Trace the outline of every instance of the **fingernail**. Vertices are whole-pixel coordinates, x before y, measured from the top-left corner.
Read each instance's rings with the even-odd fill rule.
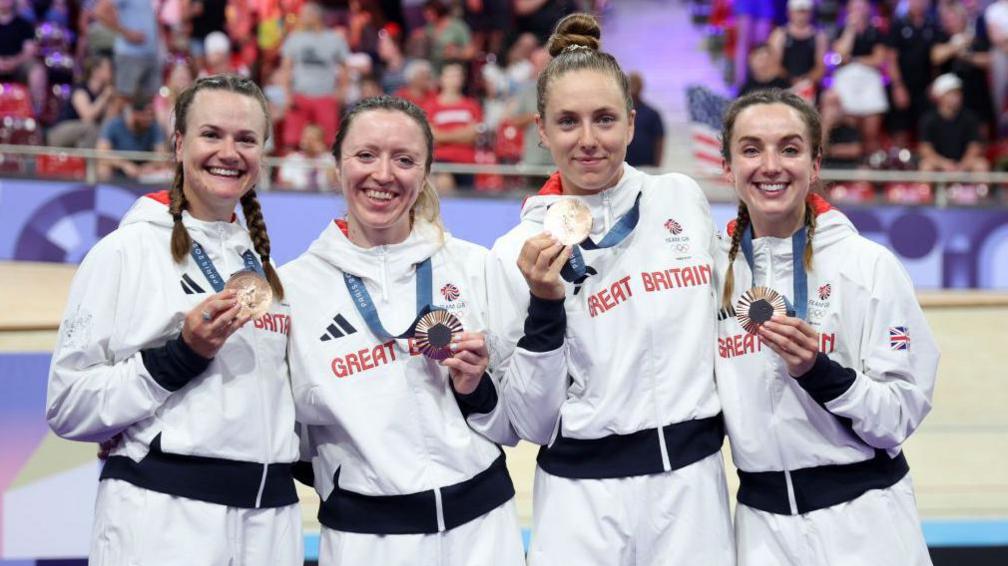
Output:
[[[458,351],[459,348],[457,343],[453,343],[451,344],[450,345],[450,351],[454,353]]]

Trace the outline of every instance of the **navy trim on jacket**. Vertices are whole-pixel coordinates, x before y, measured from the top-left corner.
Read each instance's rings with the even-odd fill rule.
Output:
[[[180,334],[177,338],[168,341],[163,346],[145,349],[141,351],[142,360],[145,367],[159,385],[165,389],[174,392],[181,388],[194,378],[204,372],[211,362],[213,358],[205,358],[197,353],[185,342]]]
[[[524,325],[524,335],[519,339],[517,347],[532,352],[546,352],[554,350],[563,345],[566,328],[566,312],[564,306],[564,299],[551,300],[538,298],[530,293],[530,299],[527,316]]]
[[[596,439],[578,439],[566,438],[559,434],[552,445],[540,449],[537,459],[539,467],[552,475],[569,478],[582,479],[618,478],[660,473],[664,472],[658,433],[663,432],[671,470],[683,468],[719,451],[724,441],[725,429],[722,414],[711,417],[671,424],[657,429],[649,429],[623,435],[613,435]]]
[[[798,515],[854,500],[870,490],[888,488],[902,479],[909,472],[909,466],[902,452],[893,459],[883,450],[876,450],[876,455],[871,459],[855,463],[830,465],[798,469],[789,472]],[[791,515],[786,473],[782,471],[750,472],[738,470],[740,485],[737,496],[739,502],[753,508],[776,514]]]
[[[802,376],[795,378],[798,384],[819,404],[825,408],[825,404],[841,396],[852,386],[856,378],[856,373],[853,369],[847,368],[832,360],[826,354],[819,352],[811,369]]]
[[[454,383],[451,384],[453,394],[463,416],[465,418],[472,414],[486,414],[492,412],[496,406],[498,401],[498,395],[494,384],[489,374],[484,372],[476,388],[470,394],[462,394],[457,392],[454,388]]]
[[[366,495],[339,488],[339,469],[334,475],[334,490],[320,505],[318,519],[325,527],[340,531],[373,534],[432,534],[440,532],[438,521],[437,496],[434,490],[398,495]],[[514,497],[515,491],[506,467],[504,454],[502,454],[486,469],[469,479],[459,483],[439,488],[443,520],[443,530],[447,531],[473,520],[499,507]]]
[[[158,434],[151,443],[148,455],[138,462],[124,456],[112,456],[107,459],[99,479],[119,479],[145,489],[191,499],[239,508],[273,508],[297,503],[298,499],[293,480],[291,463],[264,464],[208,457],[164,453],[161,448],[161,434]],[[255,502],[262,484],[262,494],[258,507]],[[266,477],[263,483],[264,465],[266,469]]]

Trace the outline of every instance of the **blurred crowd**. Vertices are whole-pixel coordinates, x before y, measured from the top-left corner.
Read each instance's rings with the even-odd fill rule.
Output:
[[[437,161],[452,163],[551,163],[534,134],[535,78],[549,57],[543,46],[557,20],[569,13],[586,10],[601,14],[607,3],[601,0],[0,0],[0,143],[161,152],[169,141],[174,99],[197,76],[232,72],[254,78],[265,90],[273,120],[272,154],[284,158],[274,181],[292,189],[324,189],[333,186],[334,162],[329,152],[341,115],[360,99],[385,92],[408,98],[426,110],[434,128]],[[123,159],[103,161],[98,171],[100,179],[157,182],[169,178],[167,166]],[[491,192],[510,188],[502,177],[491,175],[449,175],[437,181],[447,192],[456,186]],[[83,168],[83,161],[63,158],[38,159],[30,165],[44,173],[70,173]],[[0,171],[10,169],[25,165],[9,159],[0,163]]]
[[[714,5],[699,4],[709,12],[711,28],[729,63],[727,75],[738,93],[773,86],[791,89],[817,104],[823,116],[827,150],[823,166],[831,168],[915,169],[948,172],[982,172],[1008,168],[1008,148],[1004,141],[1008,132],[1008,0],[803,0],[715,0]],[[895,199],[910,202],[932,198],[924,184],[902,184],[893,187]],[[953,195],[965,202],[986,198],[989,189],[986,185],[955,186]],[[848,183],[839,187],[846,198],[874,198],[870,184]]]

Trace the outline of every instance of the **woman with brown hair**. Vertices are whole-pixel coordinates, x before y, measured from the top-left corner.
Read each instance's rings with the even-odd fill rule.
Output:
[[[347,204],[346,218],[332,221],[304,254],[282,268],[296,322],[290,349],[291,374],[298,421],[308,426],[307,439],[315,470],[315,486],[322,500],[318,518],[322,526],[319,565],[370,564],[401,566],[419,564],[520,566],[524,559],[514,500],[514,490],[499,443],[517,443],[502,403],[498,403],[498,383],[487,373],[490,360],[485,334],[487,301],[484,279],[485,248],[452,237],[442,226],[437,194],[429,180],[434,149],[433,134],[422,110],[402,98],[379,96],[361,100],[343,119],[334,146],[341,188]]]
[[[591,15],[575,14],[560,20],[547,48],[554,57],[538,79],[537,133],[560,171],[523,204],[521,223],[495,243],[487,267],[491,331],[500,338],[504,405],[520,437],[541,445],[535,479],[533,533],[528,559],[533,566],[564,564],[595,565],[734,564],[734,552],[721,449],[724,431],[714,380],[713,227],[706,198],[695,182],[681,174],[647,175],[624,163],[628,144],[633,136],[635,115],[627,79],[613,56],[599,50],[600,27]],[[570,220],[551,221],[563,209],[583,211]]]
[[[102,442],[119,436],[101,473],[90,557],[90,564],[201,564],[300,565],[304,559],[300,512],[292,477],[292,463],[298,459],[293,404],[285,359],[290,309],[282,302],[284,291],[269,258],[270,242],[255,191],[269,123],[264,96],[252,81],[227,75],[198,79],[175,103],[175,180],[170,190],[140,197],[117,228],[87,254],[74,278],[49,377],[47,417],[54,432],[67,439]],[[241,202],[245,223],[237,221],[235,207]]]
[[[718,255],[718,273],[725,286],[718,326],[717,380],[734,461],[741,477],[735,525],[739,565],[826,564],[924,566],[930,563],[917,512],[909,469],[900,447],[930,410],[939,353],[906,273],[890,251],[858,234],[848,219],[811,190],[817,182],[823,145],[818,113],[795,94],[779,90],[759,91],[736,100],[727,111],[722,137],[725,168],[740,199],[739,212]]]

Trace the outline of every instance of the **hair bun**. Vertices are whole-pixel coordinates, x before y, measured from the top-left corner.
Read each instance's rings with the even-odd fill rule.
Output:
[[[596,51],[600,50],[601,28],[597,20],[589,14],[583,13],[573,13],[560,20],[547,43],[547,48],[551,56],[555,57],[569,47],[576,46],[587,48]]]

